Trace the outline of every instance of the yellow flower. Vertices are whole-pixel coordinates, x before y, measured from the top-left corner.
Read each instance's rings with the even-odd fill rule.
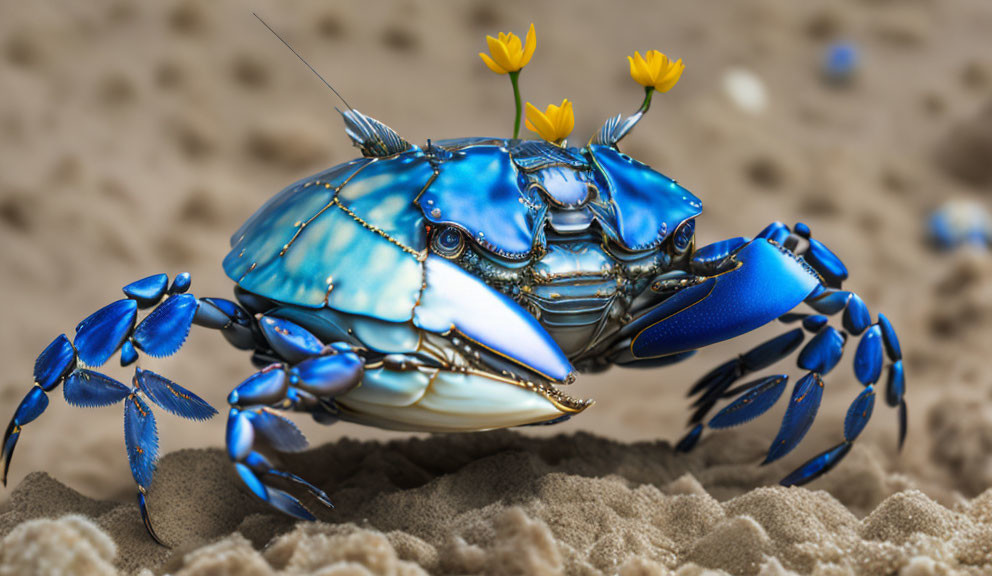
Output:
[[[574,116],[572,104],[565,98],[559,106],[549,105],[544,113],[528,102],[526,106],[526,127],[548,141],[553,143],[558,144],[571,133],[574,127]]]
[[[536,48],[536,36],[533,23],[532,22],[526,37],[526,41],[522,44],[520,38],[512,33],[499,33],[498,38],[487,36],[487,41],[491,57],[482,52],[478,53],[487,66],[494,72],[501,74],[517,72],[528,64]]]
[[[685,66],[680,59],[674,62],[670,61],[666,55],[656,50],[646,52],[646,58],[642,57],[639,52],[635,52],[634,57],[628,56],[631,77],[642,86],[653,88],[659,92],[667,92],[679,81]]]

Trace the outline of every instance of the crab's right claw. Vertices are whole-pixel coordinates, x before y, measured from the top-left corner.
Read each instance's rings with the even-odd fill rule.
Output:
[[[655,358],[693,350],[749,332],[790,311],[817,289],[820,281],[810,268],[790,252],[763,238],[758,238],[741,247],[733,257],[737,264],[734,268],[705,280],[701,283],[681,290],[635,320],[629,329],[633,335],[630,346],[630,353],[637,359]]]
[[[481,347],[528,371],[538,374],[550,381],[565,381],[571,379],[573,370],[569,360],[554,340],[534,317],[509,298],[454,264],[432,254],[425,261],[425,287],[414,313],[413,324],[419,328],[439,334],[459,334]]]

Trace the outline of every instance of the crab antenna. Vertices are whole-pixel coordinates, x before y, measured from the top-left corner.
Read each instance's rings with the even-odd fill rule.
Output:
[[[339,92],[318,72],[281,36],[256,13],[252,12],[253,15],[295,55],[340,99],[349,110],[352,108]]]

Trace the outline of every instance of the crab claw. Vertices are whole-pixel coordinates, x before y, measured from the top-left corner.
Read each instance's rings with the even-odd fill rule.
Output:
[[[654,358],[696,349],[746,333],[786,313],[806,299],[818,286],[818,278],[808,267],[789,252],[760,237],[745,246],[733,257],[738,264],[736,268],[708,279],[698,285],[684,289],[635,320],[630,327],[634,335],[629,348],[635,358]]]
[[[546,422],[584,410],[591,402],[571,398],[548,382],[541,380],[523,381],[473,369],[432,369],[399,371],[386,368],[367,369],[361,385],[334,400],[346,419],[390,429],[439,432],[459,432],[507,427]]]
[[[549,422],[584,410],[592,402],[570,398],[556,387],[572,381],[573,370],[568,358],[534,317],[514,301],[456,265],[434,255],[428,255],[424,263],[424,288],[411,320],[419,335],[455,357],[472,359],[463,365],[441,362],[428,365],[399,354],[365,370],[361,384],[333,399],[344,419],[391,429],[446,432],[499,428]],[[297,369],[306,380],[302,363]]]
[[[509,298],[457,266],[437,256],[429,255],[425,262],[425,288],[412,320],[417,327],[435,333],[457,333],[513,363],[553,381],[565,381],[571,378],[572,366],[553,338],[545,331],[534,317]]]

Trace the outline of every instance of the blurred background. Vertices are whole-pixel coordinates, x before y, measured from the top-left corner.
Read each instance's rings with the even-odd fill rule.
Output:
[[[901,458],[895,452],[895,412],[878,401],[875,418],[852,458],[904,473],[936,494],[951,488],[973,495],[992,483],[992,388],[988,368],[992,298],[992,257],[981,247],[936,252],[925,239],[928,214],[951,198],[987,204],[992,186],[992,4],[979,0],[707,1],[691,2],[467,2],[166,2],[1,0],[0,12],[0,416],[5,422],[30,386],[34,358],[51,339],[118,295],[120,286],[153,273],[190,271],[196,295],[230,297],[232,285],[220,268],[232,232],[264,201],[290,182],[358,155],[343,131],[333,95],[251,15],[254,9],[299,50],[356,108],[386,123],[412,142],[463,136],[510,135],[513,111],[509,82],[487,70],[476,53],[485,50],[485,35],[537,26],[538,50],[520,79],[523,96],[541,108],[567,97],[575,104],[573,143],[585,142],[607,117],[636,110],[643,92],[629,77],[626,55],[655,48],[684,61],[687,69],[675,90],[655,97],[651,113],[623,143],[624,151],[678,180],[705,202],[696,230],[701,244],[757,232],[772,220],[803,221],[844,259],[852,274],[847,287],[861,294],[873,313],[884,311],[899,330],[907,363],[911,432]],[[573,394],[596,398],[598,404],[568,424],[525,432],[540,435],[585,430],[626,440],[678,439],[689,411],[684,394],[697,377],[718,363],[783,329],[777,323],[750,337],[716,346],[673,368],[648,371],[617,370],[580,379]],[[56,396],[48,412],[24,431],[11,472],[11,487],[33,470],[44,470],[89,496],[131,495],[119,408],[71,410]],[[223,408],[228,390],[253,372],[247,358],[211,331],[195,331],[181,353],[172,359],[145,363]],[[783,471],[838,440],[845,409],[860,389],[850,369],[851,345],[845,360],[830,377],[819,421]],[[163,453],[180,447],[223,446],[224,417],[193,425],[164,414],[158,418]],[[387,438],[405,435],[341,424],[327,429],[308,422],[304,428],[315,445],[345,436]],[[784,406],[743,430],[770,444]],[[126,382],[126,370],[108,371]]]

